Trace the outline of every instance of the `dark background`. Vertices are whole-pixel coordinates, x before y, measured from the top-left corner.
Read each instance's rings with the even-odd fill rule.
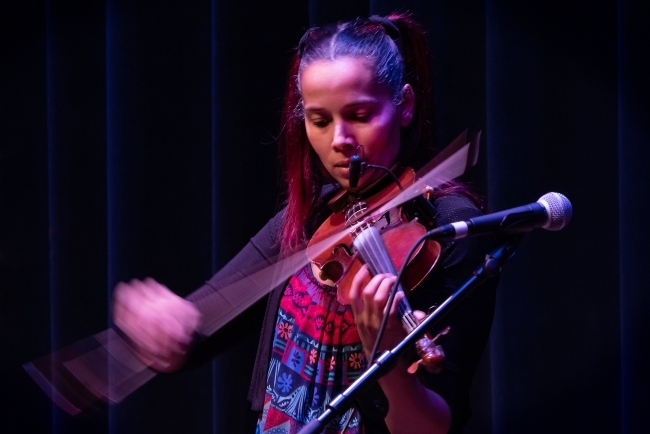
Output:
[[[473,389],[474,414],[467,433],[650,433],[648,355],[650,297],[644,271],[650,263],[648,217],[650,193],[649,109],[648,18],[641,1],[554,1],[536,2],[411,0],[355,2],[338,0],[286,1],[16,1],[0,15],[0,258],[0,429],[4,432],[197,432],[253,432],[240,422],[247,412],[246,394],[256,339],[256,326],[242,325],[233,347],[208,364],[186,372],[156,378],[119,405],[74,419],[54,406],[22,369],[20,365],[108,327],[111,290],[119,280],[152,276],[181,294],[190,293],[224,264],[282,205],[275,141],[290,52],[308,26],[408,8],[429,31],[434,71],[439,146],[447,143],[467,127],[484,130],[480,164],[467,178],[495,211],[531,202],[550,190],[565,193],[574,205],[574,220],[561,232],[536,231],[527,236],[503,276],[491,339]]]

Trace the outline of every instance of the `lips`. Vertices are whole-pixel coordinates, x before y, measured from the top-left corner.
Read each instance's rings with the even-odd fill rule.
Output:
[[[338,173],[340,173],[342,177],[347,178],[349,174],[349,170],[348,166],[336,166]]]

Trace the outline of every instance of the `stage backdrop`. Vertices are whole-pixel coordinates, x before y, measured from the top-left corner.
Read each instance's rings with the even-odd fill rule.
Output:
[[[106,433],[156,432],[253,433],[254,418],[245,399],[258,332],[259,304],[228,328],[222,351],[214,361],[177,374],[160,376],[118,405],[74,418],[56,408],[21,368],[22,364],[109,327],[111,292],[118,281],[152,276],[184,296],[219,269],[282,205],[275,141],[290,52],[307,27],[330,21],[410,9],[429,32],[434,70],[438,145],[444,145],[466,128],[483,130],[481,162],[466,180],[487,197],[492,211],[532,202],[549,190],[566,194],[576,208],[572,223],[558,234],[537,230],[526,237],[515,258],[504,271],[490,344],[473,387],[474,415],[467,433],[650,433],[648,355],[650,297],[644,271],[650,263],[649,246],[650,148],[647,42],[650,38],[643,2],[630,0],[541,2],[468,1],[224,1],[58,1],[15,2],[0,15],[0,273],[1,430],[5,432]]]

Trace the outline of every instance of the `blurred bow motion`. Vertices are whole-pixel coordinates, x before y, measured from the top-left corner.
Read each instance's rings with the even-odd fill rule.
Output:
[[[115,329],[107,329],[67,347],[24,365],[25,370],[53,401],[67,412],[73,415],[92,407],[100,400],[112,404],[119,402],[155,376],[157,372],[144,364],[126,340]],[[347,233],[357,230],[364,223],[360,222],[331,235],[322,236],[309,244],[309,259],[306,249],[283,259],[274,261],[273,265],[263,267],[241,280],[226,286],[199,301],[202,321],[197,330],[202,337],[211,335],[292,275],[298,269],[315,257],[331,249]],[[460,176],[477,162],[480,133],[469,134],[465,131],[418,172],[417,180],[376,209],[363,211],[354,218],[359,222],[367,214],[380,215],[396,207]],[[524,219],[530,219],[530,212],[536,216],[546,213],[550,222],[551,214],[558,214],[541,203],[547,195],[538,202],[543,209],[537,209],[528,212],[521,207],[484,217],[500,218],[505,221],[509,211],[515,211]],[[555,231],[567,224],[570,217],[570,202],[563,196],[569,206],[562,209],[564,221],[560,227],[550,229]],[[529,230],[543,225],[535,223]],[[463,222],[471,227],[475,222]],[[449,227],[444,234],[449,239]]]

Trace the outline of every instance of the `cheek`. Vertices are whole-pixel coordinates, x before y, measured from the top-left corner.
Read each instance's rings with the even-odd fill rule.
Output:
[[[317,137],[313,128],[307,125],[305,127],[307,138],[310,144],[317,142]]]
[[[310,145],[317,155],[321,158],[323,151],[323,139],[321,135],[317,134],[311,128],[306,128],[307,138]]]
[[[387,123],[367,131],[364,138],[366,144],[383,157],[390,159],[396,157],[399,152],[400,144],[400,129],[394,127],[391,123]]]
[[[317,128],[312,126],[310,127],[306,125],[306,133],[308,141],[315,152],[322,158],[327,155],[331,152],[332,138],[331,133],[331,129],[323,129]]]

